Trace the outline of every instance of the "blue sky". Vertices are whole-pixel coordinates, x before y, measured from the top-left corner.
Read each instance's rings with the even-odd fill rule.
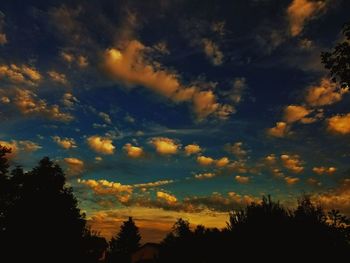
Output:
[[[148,1],[2,1],[0,9],[0,143],[12,147],[11,161],[13,165],[21,164],[27,170],[44,156],[49,156],[63,167],[80,203],[92,226],[107,237],[116,232],[121,221],[132,214],[143,230],[145,240],[159,240],[178,216],[188,218],[194,223],[220,227],[225,225],[228,211],[241,207],[268,194],[288,205],[293,205],[297,197],[304,193],[310,193],[314,199],[328,207],[335,207],[350,212],[349,164],[350,128],[349,89],[331,82],[319,55],[344,39],[341,34],[341,27],[348,19],[349,2],[339,0],[320,0],[180,1],[155,0]]]

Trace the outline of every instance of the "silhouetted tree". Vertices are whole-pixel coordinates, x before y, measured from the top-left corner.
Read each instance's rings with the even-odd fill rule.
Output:
[[[109,250],[108,261],[110,262],[129,263],[131,259],[131,254],[137,250],[140,246],[140,242],[141,238],[138,227],[135,224],[131,216],[127,221],[124,221],[120,228],[119,232],[116,236],[112,238],[109,244]]]
[[[350,22],[344,24],[342,31],[343,35],[345,39],[340,43],[336,44],[336,45],[331,51],[327,52],[322,52],[321,56],[322,62],[325,66],[325,68],[330,70],[330,75],[331,73],[332,80],[338,82],[341,86],[345,86],[350,85]]]

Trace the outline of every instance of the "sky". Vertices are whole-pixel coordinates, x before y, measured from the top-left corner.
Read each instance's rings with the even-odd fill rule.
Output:
[[[118,232],[120,223],[132,215],[143,234],[143,241],[160,241],[179,217],[187,219],[194,225],[202,224],[208,227],[225,227],[229,211],[260,200],[263,195],[269,195],[289,207],[294,206],[297,198],[306,193],[326,208],[337,208],[350,215],[350,103],[349,88],[340,86],[330,80],[329,73],[322,65],[320,54],[344,39],[341,33],[342,25],[349,20],[350,1],[342,0],[250,0],[216,1],[197,0],[103,1],[4,1],[0,2],[0,143],[13,148],[9,159],[13,165],[22,165],[27,171],[46,155],[63,167],[67,177],[67,184],[71,186],[92,228],[108,238]]]

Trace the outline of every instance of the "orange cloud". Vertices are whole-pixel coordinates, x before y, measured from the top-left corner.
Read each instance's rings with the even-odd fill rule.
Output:
[[[337,134],[345,135],[350,134],[350,113],[343,115],[336,115],[328,119],[327,124],[328,125],[327,127],[330,132]]]
[[[167,203],[172,204],[177,202],[177,198],[173,195],[160,191],[157,191],[157,199],[160,200],[166,201]]]
[[[215,161],[216,166],[219,167],[224,167],[228,165],[229,163],[229,159],[227,157],[223,157]]]
[[[225,150],[240,159],[244,158],[247,154],[247,151],[242,148],[243,144],[242,142],[237,142],[233,144],[232,145],[228,144],[225,145]]]
[[[340,101],[345,94],[349,92],[349,87],[338,88],[338,85],[330,80],[325,78],[324,77],[321,81],[320,85],[316,86],[313,86],[308,89],[305,100],[309,105],[314,106],[321,106],[333,104]]]
[[[302,119],[313,111],[311,110],[309,110],[302,106],[296,105],[290,105],[286,107],[285,106],[283,119],[288,123],[292,123],[297,121],[304,120]]]
[[[172,139],[164,137],[154,137],[156,138],[152,138],[150,142],[155,148],[157,152],[158,153],[164,155],[176,154],[180,146],[179,144],[178,144]]]
[[[205,166],[211,165],[214,161],[214,159],[210,157],[202,156],[198,156],[197,159],[197,161],[200,165]]]
[[[221,65],[223,62],[223,60],[224,56],[222,52],[219,48],[218,45],[213,42],[213,41],[206,38],[204,38],[203,40],[202,38],[203,50],[206,55],[211,61],[215,66]]]
[[[185,147],[184,148],[186,155],[190,155],[200,153],[202,149],[201,148],[199,145],[195,144],[190,144]]]
[[[322,167],[315,167],[312,169],[314,173],[315,173],[319,175],[326,174],[331,175],[333,174],[338,170],[334,167],[326,167],[320,166]]]
[[[197,179],[207,179],[215,177],[217,175],[214,173],[199,173],[201,174],[196,174],[195,177]]]
[[[301,173],[304,169],[303,165],[302,167],[302,162],[299,157],[298,155],[291,156],[287,155],[283,154],[285,155],[281,155],[281,157],[280,157],[285,168],[286,168],[295,173]]]
[[[52,138],[54,142],[55,142],[60,146],[65,149],[67,149],[76,148],[77,146],[75,140],[72,138],[61,138],[58,136],[53,136]]]
[[[249,183],[250,179],[250,178],[246,176],[242,176],[239,175],[235,176],[235,179],[238,183],[245,184]]]
[[[87,140],[88,144],[90,147],[90,148],[99,153],[106,154],[113,154],[115,149],[115,147],[112,143],[112,140],[107,138],[101,137],[96,135],[94,136],[90,136]]]
[[[18,151],[18,146],[16,141],[6,142],[8,141],[0,141],[0,145],[7,148],[11,149],[11,153],[7,154],[6,155],[7,158],[12,159],[17,155]]]
[[[289,185],[293,185],[300,181],[300,179],[295,177],[290,177],[288,176],[284,178],[285,182]]]
[[[67,79],[65,74],[56,72],[57,71],[51,70],[53,71],[48,71],[47,73],[49,76],[53,81],[63,85],[67,85],[68,83]]]
[[[277,122],[275,127],[270,128],[267,130],[267,134],[274,137],[278,137],[281,138],[287,136],[289,133],[289,128],[286,122]]]
[[[15,64],[10,64],[12,65],[0,65],[0,76],[3,79],[15,84],[37,85],[38,83],[42,78],[41,74],[34,68],[26,65],[21,65],[19,66]]]
[[[144,155],[144,152],[142,148],[141,147],[133,146],[129,143],[125,144],[123,148],[127,154],[128,156],[129,157],[134,158],[138,158]]]
[[[82,173],[84,169],[84,162],[81,160],[77,158],[64,158],[64,162],[68,165],[68,168],[67,173],[70,175],[78,175]]]
[[[300,0],[293,0],[291,4],[289,6],[287,10],[288,17],[289,23],[289,27],[290,33],[293,37],[299,35],[302,31],[306,23],[318,14],[324,9],[326,5],[325,1]]]

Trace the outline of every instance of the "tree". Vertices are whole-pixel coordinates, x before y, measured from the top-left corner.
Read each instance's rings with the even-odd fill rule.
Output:
[[[324,63],[325,68],[330,70],[330,73],[333,81],[338,82],[341,86],[345,87],[346,86],[350,86],[350,21],[343,26],[342,32],[344,36],[345,40],[338,44],[330,51],[326,52],[322,52],[321,57],[323,65]]]
[[[135,224],[131,216],[128,220],[124,221],[120,228],[119,232],[116,236],[112,238],[109,244],[109,254],[108,258],[109,262],[129,263],[131,259],[131,254],[137,250],[140,246],[140,242],[141,238],[138,227]]]

